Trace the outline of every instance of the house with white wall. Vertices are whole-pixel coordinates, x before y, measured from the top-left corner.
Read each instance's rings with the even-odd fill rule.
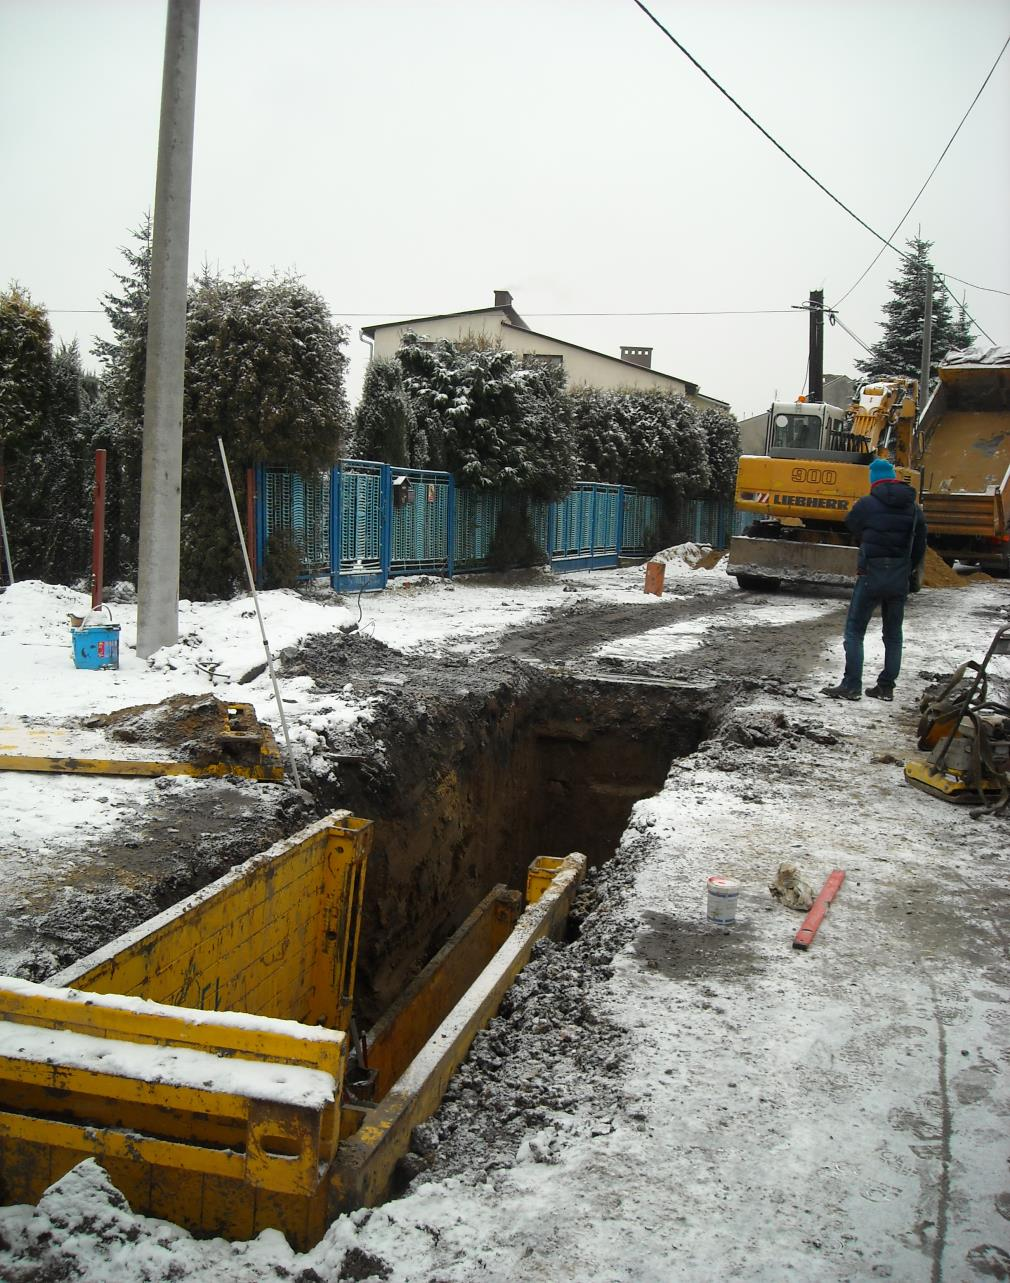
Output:
[[[683,396],[700,409],[728,410],[728,403],[701,393],[698,384],[651,368],[652,347],[622,346],[619,357],[596,351],[531,329],[514,307],[513,297],[508,290],[494,290],[494,306],[453,313],[418,317],[364,326],[360,331],[362,339],[371,344],[374,358],[391,358],[398,349],[404,334],[415,333],[427,339],[455,342],[479,336],[515,353],[526,364],[541,362],[559,364],[563,367],[569,387],[586,386],[602,389],[654,389]]]

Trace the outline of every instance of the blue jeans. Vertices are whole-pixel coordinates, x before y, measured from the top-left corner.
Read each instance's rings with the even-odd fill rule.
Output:
[[[864,655],[864,637],[867,626],[878,603],[881,609],[884,650],[884,665],[877,679],[877,685],[886,690],[894,689],[900,671],[902,652],[902,627],[905,602],[904,596],[881,599],[870,596],[865,576],[861,575],[857,579],[849,606],[844,632],[845,669],[841,684],[846,690],[859,691],[861,687]]]

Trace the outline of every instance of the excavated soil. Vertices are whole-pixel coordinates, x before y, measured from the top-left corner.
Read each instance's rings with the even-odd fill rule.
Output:
[[[32,941],[32,957],[18,969],[33,979],[43,978],[204,885],[225,870],[320,815],[341,807],[376,821],[376,843],[369,864],[358,983],[361,1022],[371,1024],[496,882],[522,889],[528,863],[537,855],[584,851],[593,865],[603,865],[616,849],[635,801],[659,791],[674,759],[692,751],[724,721],[741,691],[764,689],[796,695],[806,667],[814,665],[826,635],[839,627],[844,606],[807,623],[719,630],[719,618],[740,599],[759,606],[761,596],[749,592],[715,602],[706,595],[615,607],[580,601],[508,636],[491,656],[472,663],[463,650],[404,654],[358,632],[317,635],[283,657],[283,674],[312,676],[324,715],[327,691],[369,699],[369,717],[350,728],[325,730],[302,789],[234,781],[201,781],[199,788],[159,780],[159,803],[134,830],[103,841],[102,860],[87,864],[56,900],[25,906],[18,931]],[[179,755],[202,760],[211,749],[221,714],[217,700],[180,698],[156,706],[125,709],[99,720],[111,736],[163,744]],[[697,650],[647,662],[592,656],[604,643],[702,617],[714,622]],[[782,728],[729,730],[738,745],[763,742]]]

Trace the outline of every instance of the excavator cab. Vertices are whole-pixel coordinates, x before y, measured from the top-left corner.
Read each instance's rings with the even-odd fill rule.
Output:
[[[819,452],[834,448],[832,442],[836,435],[845,429],[845,411],[838,407],[824,403],[774,403],[769,411],[766,441],[766,453],[772,458],[818,458]]]

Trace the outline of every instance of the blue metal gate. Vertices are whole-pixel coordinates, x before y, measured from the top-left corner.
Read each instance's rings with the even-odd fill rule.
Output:
[[[581,483],[564,499],[553,505],[553,519],[551,525],[550,552],[552,570],[587,569],[617,566],[621,548],[622,500],[623,487],[601,483]]]

